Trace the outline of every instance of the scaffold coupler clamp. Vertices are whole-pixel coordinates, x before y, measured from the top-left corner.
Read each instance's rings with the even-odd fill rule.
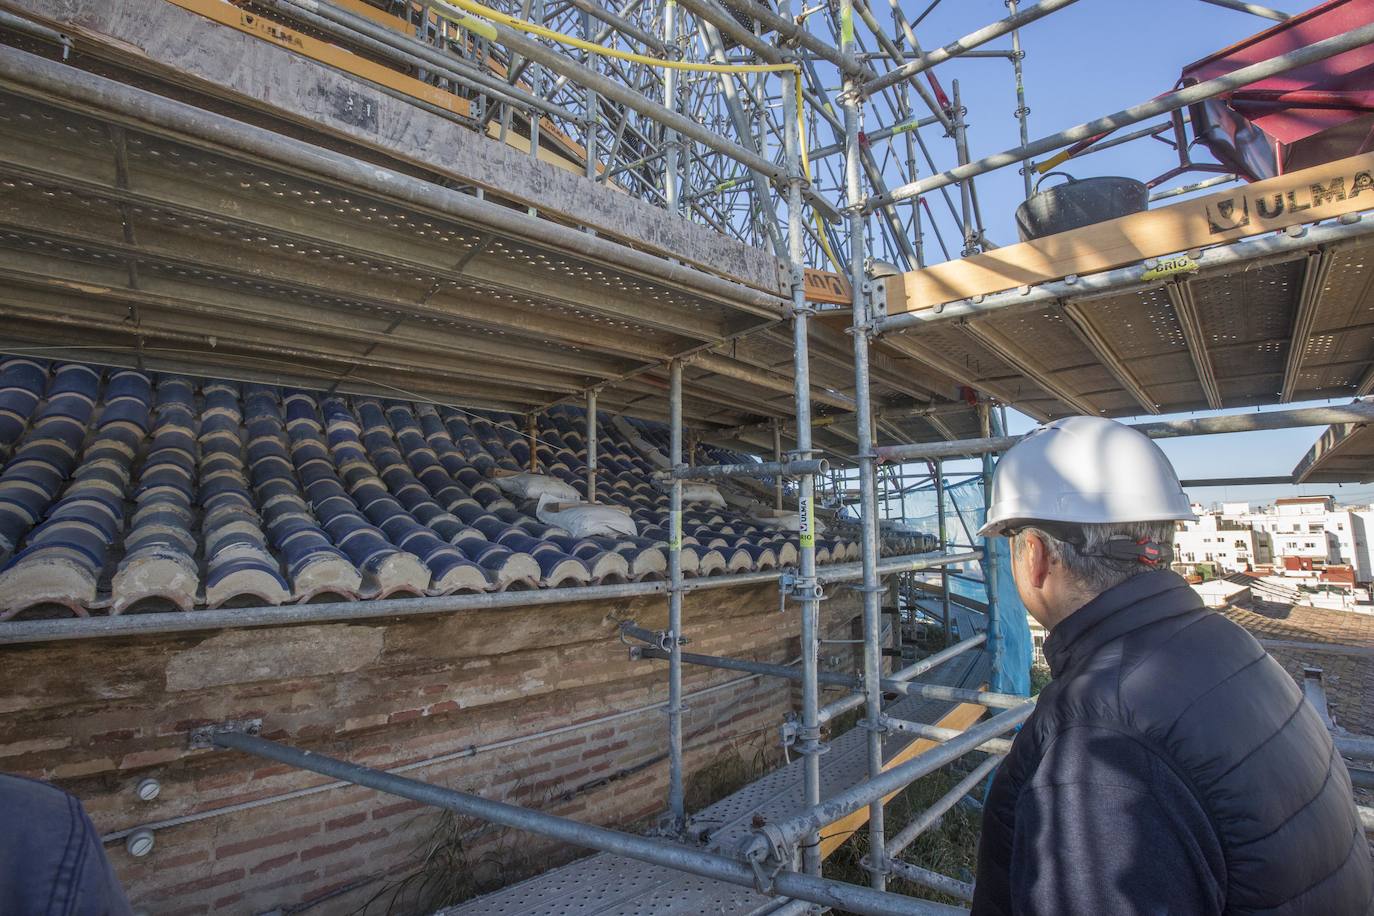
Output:
[[[619,623],[619,637],[622,643],[630,647],[630,656],[633,661],[642,658],[641,649],[645,647],[654,648],[664,652],[670,652],[673,644],[673,633],[668,630],[653,631],[642,628],[627,620]],[[685,645],[689,640],[685,638],[680,638],[677,645]],[[638,641],[644,645],[636,645],[630,642],[630,638]]]
[[[803,724],[799,724],[797,728],[797,740],[795,748],[796,752],[803,755],[822,756],[830,751],[829,745],[821,741],[822,729],[818,726],[807,727]]]
[[[742,856],[750,865],[755,877],[754,887],[759,893],[769,895],[773,894],[775,876],[793,859],[788,845],[782,834],[774,825],[762,824],[755,827],[755,832],[746,839],[741,849]],[[762,838],[762,843],[756,842]]]
[[[821,741],[822,729],[818,726],[807,728],[794,713],[789,713],[780,728],[783,747],[804,755],[822,755],[829,752],[829,745]]]
[[[876,873],[887,874],[891,872],[891,868],[886,863],[889,859],[884,859],[881,864],[876,864],[871,856],[867,854],[861,857],[859,864],[861,869],[870,873]]]
[[[871,316],[866,316],[861,320],[857,320],[845,329],[845,333],[851,335],[862,335],[864,339],[871,343],[877,336],[875,322]],[[865,281],[863,294],[867,298],[870,294],[871,284]]]
[[[891,459],[885,458],[884,454],[879,450],[875,448],[871,448],[865,452],[858,453],[848,456],[857,463],[867,460],[871,460],[876,464],[882,464]]]
[[[799,737],[800,725],[796,718],[795,714],[790,713],[785,717],[780,729],[780,734],[782,745],[786,748],[790,748],[794,747]]]
[[[863,728],[871,732],[883,735],[890,733],[892,730],[888,722],[887,717],[880,716],[877,718],[866,717],[859,721],[858,725]]]
[[[851,87],[844,85],[834,94],[834,101],[838,106],[843,107],[852,104],[861,107],[866,99],[860,84],[856,82]],[[830,8],[836,9],[837,5]]]
[[[815,576],[803,576],[790,570],[779,575],[779,590],[780,598],[779,613],[785,612],[787,600],[791,597],[799,601],[821,601],[828,600],[819,579]]]

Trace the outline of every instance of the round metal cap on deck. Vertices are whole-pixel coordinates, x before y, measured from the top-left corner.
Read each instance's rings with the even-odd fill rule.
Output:
[[[1169,459],[1151,439],[1129,426],[1101,417],[1072,416],[1041,425],[1012,447],[999,461],[992,484],[991,503],[979,536],[997,535],[1018,523],[1051,522],[1093,524],[1196,519]]]

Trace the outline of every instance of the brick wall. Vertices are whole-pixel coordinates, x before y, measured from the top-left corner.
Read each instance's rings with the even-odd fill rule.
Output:
[[[0,693],[0,769],[53,781],[82,798],[98,829],[107,834],[208,812],[213,816],[157,829],[154,852],[135,860],[119,841],[106,847],[134,905],[154,914],[298,912],[347,914],[413,869],[427,836],[443,825],[465,832],[465,864],[478,882],[505,882],[577,854],[533,838],[462,823],[449,826],[435,810],[355,787],[306,792],[328,780],[237,753],[187,750],[189,729],[228,719],[263,718],[265,737],[380,768],[454,756],[410,771],[411,777],[602,824],[640,825],[662,810],[666,791],[665,714],[652,708],[600,724],[597,720],[664,700],[666,662],[630,662],[616,635],[616,620],[630,618],[651,629],[666,625],[666,601],[656,598],[534,606],[362,623],[251,629],[5,648]],[[786,663],[798,653],[796,605],[779,615],[774,585],[689,593],[683,611],[692,651]],[[685,730],[689,774],[734,745],[745,758],[776,742],[777,726],[794,701],[789,682],[751,680],[688,698]],[[850,592],[822,604],[826,632],[851,638],[859,609]],[[687,666],[683,685],[688,694],[739,680],[739,673]],[[138,801],[134,786],[150,775],[162,783],[161,795],[151,803]],[[536,739],[489,747],[573,723],[595,724]]]

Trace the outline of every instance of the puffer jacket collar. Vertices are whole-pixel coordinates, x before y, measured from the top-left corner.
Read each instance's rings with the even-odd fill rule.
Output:
[[[1043,653],[1054,677],[1059,678],[1093,655],[1105,644],[1134,630],[1202,607],[1202,601],[1182,577],[1170,571],[1155,571],[1138,574],[1107,590],[1060,622],[1049,634],[1043,646]]]

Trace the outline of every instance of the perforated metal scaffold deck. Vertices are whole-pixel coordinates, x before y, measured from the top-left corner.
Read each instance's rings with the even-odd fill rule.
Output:
[[[601,409],[663,417],[668,362],[691,355],[684,377],[684,419],[705,437],[771,450],[771,420],[791,418],[794,389],[786,265],[768,252],[516,151],[346,73],[183,8],[163,0],[15,2],[5,4],[78,39],[68,50],[0,26],[0,303],[6,314],[0,348],[96,362],[388,397],[406,396],[524,413],[598,389]],[[901,442],[978,434],[977,415],[958,398],[956,380],[881,352],[872,359],[874,397],[884,428]],[[841,331],[817,324],[811,338],[817,445],[836,454],[853,453],[852,347]]]
[[[788,901],[740,887],[609,854],[599,854],[582,859],[507,888],[442,911],[435,916],[697,916],[704,913],[759,916],[770,913]],[[704,848],[730,856],[749,832],[757,815],[774,822],[803,808],[803,763],[798,759],[690,817],[689,833],[701,837]],[[855,727],[831,742],[822,760],[822,797],[830,797],[867,778],[866,732]],[[986,652],[967,652],[934,669],[924,680],[954,686],[977,687],[989,673]],[[935,722],[951,708],[953,703],[910,697],[889,706],[892,715],[923,722]],[[966,608],[951,609],[963,633],[984,632],[987,618]],[[884,757],[889,759],[916,738],[905,734],[892,734],[884,744]]]

